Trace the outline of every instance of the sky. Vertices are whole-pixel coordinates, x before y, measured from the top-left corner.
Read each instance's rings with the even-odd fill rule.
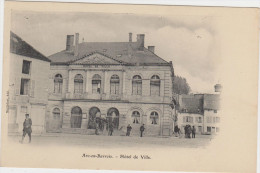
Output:
[[[172,61],[174,69],[175,75],[185,77],[191,88],[191,93],[213,93],[215,84],[219,82],[219,78],[216,74],[218,67],[220,56],[218,33],[215,24],[215,19],[211,16],[189,16],[185,15],[163,16],[132,14],[127,13],[123,14],[104,13],[54,12],[41,12],[19,11],[12,11],[11,30],[43,54],[48,56],[65,49],[66,43],[66,35],[71,35],[77,33],[80,35],[80,41],[84,38],[84,42],[128,42],[128,32],[133,32],[133,41],[136,41],[136,34],[145,34],[145,47],[151,46],[155,46],[155,53],[159,56],[167,61]]]

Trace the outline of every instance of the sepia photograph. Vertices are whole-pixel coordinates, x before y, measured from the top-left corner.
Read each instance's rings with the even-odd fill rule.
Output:
[[[259,17],[258,10],[253,8],[192,7],[176,6],[100,4],[37,2],[7,2],[5,8],[4,43],[2,109],[2,129],[1,166],[16,167],[124,170],[173,171],[253,172],[256,170],[257,132],[258,28]],[[241,146],[246,139],[245,147]],[[236,166],[243,161],[244,165]],[[240,155],[236,159],[234,154]]]

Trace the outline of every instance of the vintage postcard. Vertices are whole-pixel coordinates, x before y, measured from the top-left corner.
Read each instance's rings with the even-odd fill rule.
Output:
[[[259,27],[259,12],[257,8],[195,7],[187,6],[133,5],[41,2],[5,2],[2,109],[1,150],[1,167],[58,168],[105,170],[123,170],[217,172],[256,172],[257,144],[258,51]]]

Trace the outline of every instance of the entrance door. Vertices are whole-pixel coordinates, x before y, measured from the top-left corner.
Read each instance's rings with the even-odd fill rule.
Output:
[[[57,130],[61,128],[61,124],[60,109],[58,108],[54,108],[52,112],[52,118],[50,124],[51,125],[50,129],[53,130]]]
[[[81,128],[82,116],[82,111],[80,107],[74,107],[71,112],[71,128]]]
[[[109,125],[112,124],[114,129],[118,129],[119,127],[119,113],[118,109],[114,108],[110,108],[107,113],[107,120]]]

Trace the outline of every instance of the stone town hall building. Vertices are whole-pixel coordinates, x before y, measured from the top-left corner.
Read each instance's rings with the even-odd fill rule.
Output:
[[[119,133],[125,134],[126,127],[129,123],[132,127],[132,134],[135,135],[139,134],[139,129],[142,124],[145,124],[145,133],[150,136],[167,135],[171,135],[172,129],[172,93],[173,79],[174,73],[172,63],[164,60],[155,54],[154,50],[154,46],[148,46],[148,49],[144,47],[145,34],[137,34],[137,41],[133,42],[131,33],[129,33],[129,42],[85,42],[79,43],[79,33],[74,35],[67,35],[67,39],[64,45],[65,49],[48,57],[51,61],[50,68],[48,104],[46,111],[46,128],[47,132],[57,131],[64,132],[93,134],[95,131],[95,122],[105,122],[101,128],[105,130],[108,128],[109,124],[113,124],[115,131]]]

